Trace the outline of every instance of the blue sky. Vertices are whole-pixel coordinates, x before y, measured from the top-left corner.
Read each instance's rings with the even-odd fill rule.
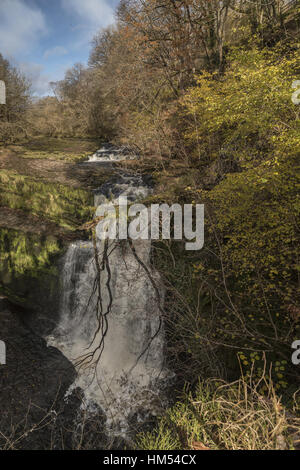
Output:
[[[47,95],[49,91],[49,82],[62,79],[66,70],[77,62],[87,63],[91,40],[96,32],[114,22],[114,10],[120,0],[0,0],[0,52],[14,64],[18,66],[32,81],[34,94],[41,96]]]

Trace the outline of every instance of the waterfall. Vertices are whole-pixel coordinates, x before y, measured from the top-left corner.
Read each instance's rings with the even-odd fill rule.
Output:
[[[91,411],[100,407],[107,417],[106,425],[109,432],[127,434],[131,419],[143,420],[149,413],[153,415],[162,403],[160,391],[170,374],[164,367],[164,328],[162,320],[162,311],[164,300],[164,289],[159,275],[151,265],[151,240],[124,241],[108,241],[96,240],[96,242],[77,242],[70,245],[63,260],[62,281],[63,293],[61,299],[59,322],[52,336],[48,338],[48,344],[59,349],[77,367],[77,378],[68,393],[79,387],[84,391],[84,402],[82,406]],[[132,201],[145,197],[151,190],[145,183],[142,177],[121,174],[95,192],[95,202],[99,205],[125,194]]]
[[[138,157],[132,150],[124,146],[119,148],[114,146],[110,144],[104,144],[102,148],[98,150],[89,158],[88,162],[102,162],[121,161],[128,160],[137,159]]]

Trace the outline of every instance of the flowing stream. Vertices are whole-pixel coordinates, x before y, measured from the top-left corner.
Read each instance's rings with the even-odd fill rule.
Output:
[[[130,149],[124,146],[119,148],[114,146],[110,144],[105,144],[102,148],[98,150],[89,158],[88,162],[112,162],[128,160],[133,159],[137,159],[138,155],[136,154]]]
[[[165,293],[159,275],[151,264],[151,240],[126,241],[102,241],[96,236],[94,242],[77,242],[70,245],[63,261],[62,280],[63,291],[60,308],[59,323],[49,339],[47,344],[57,348],[76,366],[77,378],[67,393],[67,397],[78,387],[84,391],[84,402],[82,406],[92,413],[100,407],[107,417],[106,425],[109,432],[117,434],[127,434],[132,420],[142,421],[160,409],[164,401],[162,390],[170,375],[164,364],[164,330],[162,315]],[[148,179],[119,172],[111,181],[105,184],[95,192],[95,203],[98,207],[111,201],[115,202],[119,196],[126,196],[129,201],[140,201],[151,192]],[[122,153],[109,146],[98,152],[100,162],[113,160],[113,154],[119,162]],[[95,156],[90,160],[95,162]]]

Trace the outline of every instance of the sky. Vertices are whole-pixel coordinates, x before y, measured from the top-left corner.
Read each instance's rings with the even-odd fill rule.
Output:
[[[66,70],[78,62],[87,64],[92,37],[101,29],[114,23],[114,10],[120,0],[0,0],[0,53],[23,72],[32,82],[33,93],[37,96],[45,96],[50,93],[49,82],[59,80],[63,78]]]

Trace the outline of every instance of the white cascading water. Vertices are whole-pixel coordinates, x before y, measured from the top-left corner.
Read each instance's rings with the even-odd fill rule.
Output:
[[[134,418],[140,420],[148,414],[155,415],[161,404],[160,392],[163,384],[170,374],[164,367],[164,331],[161,314],[164,301],[164,291],[158,274],[153,268],[150,261],[151,247],[151,240],[123,241],[105,241],[97,240],[96,246],[94,242],[77,242],[70,245],[64,259],[64,268],[62,273],[63,295],[61,301],[59,325],[48,340],[48,344],[61,350],[65,356],[75,364],[78,372],[77,378],[68,393],[79,387],[83,390],[85,399],[84,407],[92,412],[99,405],[107,417],[106,425],[109,432],[125,435],[128,431],[130,420]],[[126,195],[130,200],[139,199],[146,196],[150,190],[138,176],[134,177],[122,175],[116,183],[103,185],[103,190],[97,191],[95,198],[98,204],[105,204],[110,199]]]
[[[138,155],[133,152],[125,146],[119,148],[114,146],[110,144],[105,144],[102,148],[96,151],[93,155],[89,157],[89,162],[112,162],[136,159],[138,158]]]

